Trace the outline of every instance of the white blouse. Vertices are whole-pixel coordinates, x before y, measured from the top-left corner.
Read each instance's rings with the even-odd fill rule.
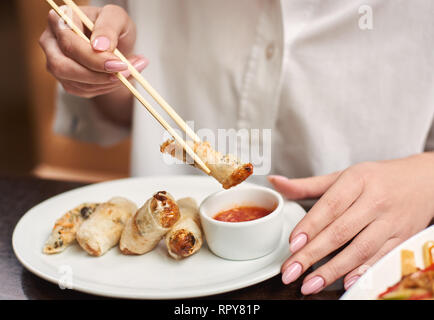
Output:
[[[434,2],[430,0],[351,0],[199,0],[124,0],[115,2],[126,8],[137,25],[138,33],[136,52],[149,58],[150,64],[143,74],[150,83],[177,111],[185,120],[194,121],[194,129],[208,128],[217,133],[219,129],[271,129],[271,139],[262,140],[252,136],[250,142],[271,151],[269,164],[257,167],[256,173],[259,180],[269,173],[300,177],[330,173],[363,161],[398,158],[434,149]],[[131,132],[107,122],[98,115],[88,100],[69,96],[60,89],[55,131],[60,134],[105,145],[115,144]],[[163,140],[163,129],[136,101],[132,132],[133,141],[131,175],[164,175],[196,172],[184,165],[167,165],[162,160],[158,147]],[[242,145],[242,152],[248,151],[249,145]],[[97,6],[110,1],[94,1]]]

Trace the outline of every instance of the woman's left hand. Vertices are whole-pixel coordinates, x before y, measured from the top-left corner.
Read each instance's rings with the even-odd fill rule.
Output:
[[[270,176],[269,179],[276,189],[289,199],[295,200],[321,197],[303,219],[299,222],[290,235],[290,249],[293,254],[282,266],[282,281],[286,284],[293,282],[315,263],[348,242],[351,243],[329,261],[305,277],[301,290],[304,295],[317,293],[344,275],[344,285],[347,290],[366,269],[399,244],[428,225],[434,216],[434,153],[424,153],[407,158],[395,160],[357,164],[343,171],[324,176],[292,180],[279,176]]]

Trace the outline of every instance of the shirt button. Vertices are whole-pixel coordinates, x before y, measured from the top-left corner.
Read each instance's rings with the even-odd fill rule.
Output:
[[[274,55],[275,49],[275,45],[272,43],[270,43],[267,47],[265,51],[266,57],[269,61]]]

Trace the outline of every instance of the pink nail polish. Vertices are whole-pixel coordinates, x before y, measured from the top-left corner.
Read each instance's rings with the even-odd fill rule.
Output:
[[[301,292],[304,295],[308,295],[314,293],[318,293],[324,286],[325,282],[323,278],[319,276],[315,276],[302,285]]]
[[[147,61],[145,60],[139,60],[132,66],[139,72],[143,71],[147,64]],[[131,72],[127,69],[127,70],[121,72],[121,73],[125,78],[129,78],[131,76]],[[112,76],[110,79],[115,82],[116,81],[119,79],[115,76]]]
[[[141,59],[134,64],[135,69],[139,71],[139,72],[143,71],[146,66],[147,62],[143,59]]]
[[[282,275],[282,282],[285,284],[289,284],[293,282],[301,275],[302,271],[302,267],[300,263],[296,262],[294,263],[293,263],[286,269]]]
[[[296,236],[290,244],[290,250],[293,254],[294,253],[304,247],[307,242],[307,236],[305,233],[301,233]]]
[[[344,283],[344,287],[346,291],[347,290],[359,280],[360,276],[354,276],[352,277]]]
[[[109,72],[120,72],[125,70],[128,68],[126,64],[126,63],[116,60],[110,60],[105,62],[105,70]]]
[[[93,46],[94,50],[101,51],[105,51],[109,49],[110,47],[110,40],[106,37],[97,37],[93,42]]]
[[[122,75],[127,78],[130,77],[131,73],[129,70],[124,70],[126,71],[121,72]]]

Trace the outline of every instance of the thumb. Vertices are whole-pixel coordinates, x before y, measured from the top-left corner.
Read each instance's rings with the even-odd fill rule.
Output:
[[[296,179],[289,179],[283,176],[268,176],[268,179],[275,189],[287,198],[291,200],[313,199],[321,197],[330,187],[336,181],[339,176],[341,172],[336,172],[331,174],[320,176],[306,178]]]
[[[92,48],[97,51],[113,51],[122,43],[122,48],[118,48],[126,55],[130,55],[133,49],[136,36],[134,24],[124,9],[115,5],[107,5],[101,9],[96,19],[94,29],[91,38]]]

